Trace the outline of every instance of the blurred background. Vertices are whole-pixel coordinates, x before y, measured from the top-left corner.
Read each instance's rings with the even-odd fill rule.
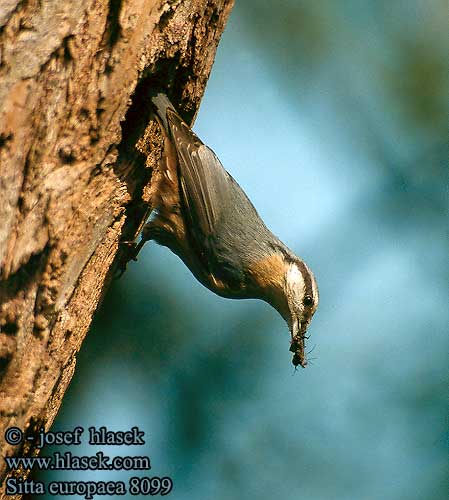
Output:
[[[44,480],[126,480],[129,476],[171,475],[175,487],[168,497],[178,500],[216,499],[305,500],[421,500],[446,498],[447,412],[447,267],[445,241],[447,98],[447,7],[445,2],[399,1],[247,1],[237,2],[223,36],[194,130],[215,152],[251,198],[268,226],[309,264],[317,277],[322,301],[310,329],[311,366],[293,371],[287,326],[273,308],[259,301],[231,301],[219,298],[198,284],[179,259],[164,248],[148,243],[138,259],[110,289],[79,355],[77,370],[53,430],[105,425],[112,430],[125,430],[137,425],[145,432],[146,446],[103,448],[108,455],[149,455],[152,471],[121,473],[62,472],[38,476]],[[85,446],[69,448],[76,455],[92,455],[102,448]],[[57,448],[49,446],[42,455],[49,456]]]

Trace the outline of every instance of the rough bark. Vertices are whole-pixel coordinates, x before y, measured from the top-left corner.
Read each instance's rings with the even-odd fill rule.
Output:
[[[148,97],[153,89],[164,89],[178,106],[187,121],[192,120],[205,87],[220,37],[233,0],[94,0],[89,2],[49,0],[3,0],[0,6],[0,374],[0,455],[32,455],[37,452],[32,443],[9,446],[4,439],[5,428],[16,426],[30,435],[43,426],[48,431],[75,369],[77,354],[121,253],[120,240],[133,239],[147,211],[148,192],[161,152],[161,140],[156,122],[152,120]],[[4,479],[7,471],[1,459],[0,478]]]

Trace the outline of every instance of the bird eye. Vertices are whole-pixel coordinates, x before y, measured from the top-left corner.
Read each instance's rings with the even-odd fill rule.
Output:
[[[303,303],[306,306],[311,306],[313,303],[313,299],[310,295],[306,295],[304,298]]]

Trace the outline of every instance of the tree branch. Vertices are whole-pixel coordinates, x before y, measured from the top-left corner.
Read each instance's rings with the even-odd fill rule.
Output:
[[[157,126],[151,118],[149,94],[156,89],[166,90],[188,121],[192,120],[206,85],[219,39],[232,6],[232,0],[99,0],[87,2],[48,0],[7,0],[0,14],[0,279],[0,455],[33,455],[38,452],[31,441],[13,447],[4,441],[4,431],[14,425],[30,435],[42,427],[48,430],[61,404],[61,400],[74,372],[77,354],[110,278],[119,253],[121,239],[133,239],[146,214],[151,178],[161,154],[161,141]],[[9,474],[2,459],[0,463],[0,480]]]

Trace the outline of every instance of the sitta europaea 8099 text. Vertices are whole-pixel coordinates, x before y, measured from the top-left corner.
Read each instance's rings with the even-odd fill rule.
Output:
[[[152,178],[150,207],[152,211],[149,221],[143,228],[142,239],[134,249],[134,259],[146,240],[153,240],[167,247],[180,257],[200,282],[209,289],[222,297],[238,299],[252,298],[261,299],[272,305],[288,323],[291,335],[290,351],[294,352],[292,361],[294,365],[306,366],[305,343],[307,328],[318,305],[318,291],[314,275],[304,262],[290,250],[267,228],[243,190],[224,168],[212,150],[201,142],[176,111],[166,95],[160,93],[152,99],[164,137],[163,167]]]

